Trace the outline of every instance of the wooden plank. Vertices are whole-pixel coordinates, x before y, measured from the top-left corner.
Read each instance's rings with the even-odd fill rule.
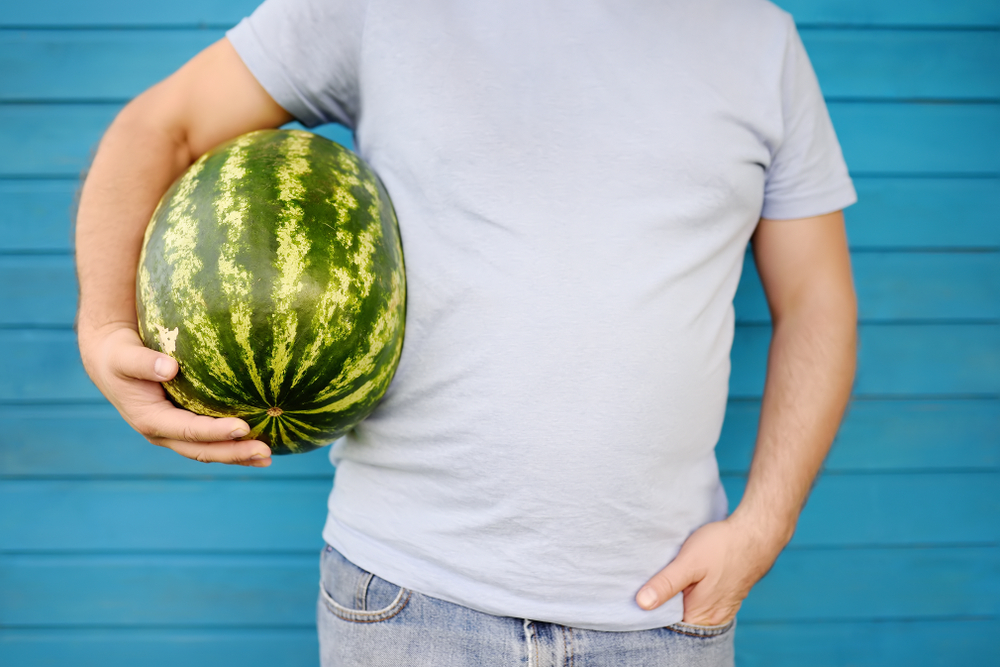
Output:
[[[61,552],[114,551],[307,551],[318,549],[332,480],[328,479],[156,480],[0,480],[0,505],[22,510],[0,514],[0,551],[8,553],[31,551]],[[1000,514],[999,473],[995,472],[828,475],[821,478],[802,517],[792,544],[802,547],[993,543],[1000,537],[995,517]],[[732,508],[738,504],[745,478],[728,476],[724,479]]]
[[[0,25],[15,26],[57,26],[64,27],[107,26],[198,26],[204,24],[219,26],[235,25],[242,17],[249,15],[261,0],[173,0],[169,3],[155,2],[138,3],[127,0],[92,0],[84,5],[56,0],[45,0],[36,4],[28,3],[5,3],[0,10]]]
[[[854,387],[855,394],[861,396],[936,396],[974,394],[994,396],[1000,392],[1000,328],[997,324],[865,324],[860,326],[859,368]],[[730,396],[734,398],[755,398],[762,394],[770,332],[769,326],[737,326],[732,354],[733,364],[730,382]]]
[[[861,321],[910,320],[1000,320],[1000,252],[976,253],[898,253],[880,252],[854,252],[853,261]],[[73,258],[68,256],[16,256],[0,256],[0,283],[8,287],[0,297],[0,326],[73,326],[76,309],[77,288]],[[769,321],[768,308],[752,258],[748,256],[735,301],[737,321],[744,323],[765,323]]]
[[[866,173],[958,175],[997,174],[1000,170],[1000,104],[903,104],[884,102],[834,102],[829,108],[852,173]],[[0,176],[77,176],[88,163],[90,152],[121,105],[115,104],[0,104],[0,123],[9,130],[0,135]],[[334,126],[325,126],[320,132],[347,139],[349,133]]]
[[[72,326],[75,316],[77,297],[77,287],[73,257],[63,255],[14,256],[0,256],[0,285],[4,286],[0,299],[0,326],[25,325]]]
[[[7,627],[49,625],[125,625],[135,627],[174,625],[210,628],[223,627],[271,628],[285,626],[303,626],[314,623],[318,576],[318,548],[315,553],[280,555],[96,555],[92,556],[0,555],[0,625]]]
[[[0,31],[0,68],[7,73],[0,100],[90,100],[123,101],[131,98],[168,76],[205,47],[223,37],[224,31],[217,29],[161,30],[104,30]]]
[[[994,640],[1000,632],[1000,623],[992,619],[944,619],[866,623],[852,622],[756,623],[740,618],[736,638],[736,662],[742,667],[845,667],[883,667],[887,665],[959,664],[971,667],[993,667],[1000,662],[1000,644]],[[318,650],[315,628],[263,629],[133,629],[129,628],[65,629],[0,629],[0,663],[38,667],[60,667],[71,662],[76,667],[104,667],[116,663],[160,667],[172,667],[181,663],[193,667],[236,664],[246,667],[316,667]]]
[[[170,3],[138,3],[125,0],[92,0],[85,4],[63,2],[59,0],[46,0],[35,3],[6,3],[0,6],[0,25],[15,26],[132,26],[178,25],[195,26],[202,24],[232,25],[254,10],[259,0],[176,0]],[[952,0],[946,3],[935,0],[915,0],[908,2],[892,0],[778,0],[777,4],[793,14],[799,24],[923,26],[968,26],[995,27],[1000,25],[1000,12],[995,3],[978,0]]]
[[[1000,69],[1000,33],[987,31],[907,30],[863,30],[811,28],[799,31],[826,97],[855,97],[886,99],[995,99],[1000,97],[1000,78],[994,74]]]
[[[805,665],[812,667],[884,667],[888,665],[940,665],[959,664],[971,667],[994,667],[1000,663],[1000,622],[996,619],[948,619],[897,621],[883,621],[876,623],[843,622],[785,623],[753,623],[740,617],[736,637],[736,663],[742,667],[799,667]]]
[[[318,643],[315,626],[306,627],[241,629],[157,628],[57,628],[0,629],[0,664],[39,667],[61,667],[69,663],[77,667],[107,667],[111,665],[141,665],[145,667],[176,667],[179,663],[191,667],[213,667],[219,665],[239,665],[243,667],[315,667],[318,663]]]
[[[47,177],[76,178],[86,169],[102,135],[122,106],[118,103],[68,104],[19,104],[0,104],[0,125],[7,131],[0,133],[0,177]],[[330,124],[312,130],[349,147],[353,147],[352,135],[345,127]],[[302,128],[297,122],[284,126]]]
[[[123,625],[138,627],[178,625],[185,627],[268,627],[311,624],[314,620],[317,579],[317,556],[312,554],[277,556],[199,555],[22,555],[0,554],[0,624],[11,630],[26,626]],[[916,549],[795,549],[786,551],[744,605],[741,619],[747,621],[922,619],[996,615],[1000,594],[997,549],[984,547]],[[67,582],[71,582],[72,595],[67,595]]]
[[[895,0],[776,0],[776,4],[792,14],[799,24],[853,25],[926,26],[964,26],[995,27],[1000,25],[1000,9],[993,3],[980,0],[958,0],[951,2],[941,2],[937,0],[914,0],[910,2]]]
[[[791,545],[799,547],[821,547],[956,544],[992,544],[1000,541],[1000,527],[994,518],[1000,513],[1000,495],[996,490],[1000,481],[1000,472],[971,472],[965,473],[853,474],[827,474],[820,477],[803,512]],[[745,477],[724,476],[723,480],[732,509],[738,505],[745,483]]]
[[[0,505],[23,509],[0,516],[0,550],[7,553],[26,551],[156,550],[161,551],[319,551],[323,544],[320,536],[326,516],[327,501],[333,477],[325,479],[267,480],[154,480],[132,481],[100,480],[5,480],[0,483]]]
[[[128,426],[109,404],[78,406],[0,406],[0,430],[5,436],[0,452],[0,470],[5,478],[48,476],[76,478],[97,475],[104,476],[271,479],[276,478],[329,478],[333,473],[326,449],[292,456],[276,457],[270,468],[248,470],[242,467],[200,464],[148,443]],[[994,399],[938,401],[904,400],[856,400],[852,405],[825,468],[829,472],[877,471],[992,470],[1000,469],[1000,400]],[[721,471],[730,474],[747,473],[756,433],[759,401],[737,401],[729,404],[717,452]]]
[[[828,107],[851,174],[865,173],[918,174],[997,174],[1000,170],[1000,104],[934,104],[924,103],[902,104],[890,102],[852,102],[830,101]]]
[[[1000,218],[1000,178],[875,178],[855,177],[860,202],[845,211],[849,236],[853,249],[882,249],[897,248],[920,249],[1000,249],[1000,226],[988,222]],[[69,251],[71,246],[70,222],[73,211],[73,201],[78,182],[74,179],[28,180],[0,180],[0,253],[26,251]]]
[[[15,401],[59,400],[66,401],[103,401],[102,396],[84,372],[80,359],[74,332],[63,330],[16,330],[0,330],[0,400]]]
[[[886,620],[944,618],[951,616],[995,616],[1000,610],[1000,549],[993,547],[942,547],[936,548],[881,549],[788,549],[779,558],[773,569],[754,589],[741,611],[741,619],[748,621],[831,620]]]
[[[0,177],[17,176],[41,176],[78,177],[88,165],[100,138],[119,110],[121,104],[71,104],[67,105],[27,104],[0,105],[0,125],[6,130],[0,134]]]
[[[993,73],[1000,68],[1000,34],[988,31],[922,30],[910,31],[807,28],[801,34],[826,96],[831,97],[906,99],[994,99],[1000,97],[1000,82]],[[198,52],[224,35],[221,29],[198,29],[180,30],[150,29],[142,30],[48,30],[0,31],[0,70],[6,73],[0,100],[128,100],[171,73]]]
[[[1000,391],[1000,324],[865,324],[860,327],[861,341],[859,371],[855,386],[856,394],[864,396],[893,395],[898,396],[997,395]],[[73,331],[7,329],[0,332],[0,401],[13,402],[63,401],[102,401],[101,396],[82,369]],[[730,395],[735,398],[752,398],[761,396],[770,334],[769,326],[737,326],[733,351],[733,369],[730,381]]]
[[[851,255],[861,321],[910,320],[1000,320],[1000,252],[964,253],[856,251]],[[734,304],[738,322],[766,322],[770,319],[767,304],[752,256],[748,254]]]
[[[75,213],[75,195],[79,184],[75,179],[53,180],[0,180],[0,253],[13,252],[69,252],[72,246],[72,236],[71,221]]]
[[[73,406],[30,405],[26,406],[0,406],[0,432],[4,433],[3,445],[0,449],[0,473],[3,477],[30,476],[85,477],[95,475],[104,476],[181,477],[209,479],[238,477],[248,479],[306,478],[330,481],[334,471],[326,448],[303,454],[274,457],[272,465],[267,468],[248,468],[218,464],[208,465],[182,457],[167,449],[152,445],[130,427],[109,403],[95,405]]]
[[[828,472],[869,471],[1000,470],[1000,399],[943,401],[899,400],[855,400],[850,407],[824,468]],[[745,474],[749,468],[756,436],[760,406],[759,401],[730,401],[716,452],[721,472],[729,474]]]
[[[1000,178],[893,178],[856,176],[854,180],[859,202],[845,210],[849,241],[853,249],[890,248],[1000,248],[1000,226],[989,222],[1000,218]]]

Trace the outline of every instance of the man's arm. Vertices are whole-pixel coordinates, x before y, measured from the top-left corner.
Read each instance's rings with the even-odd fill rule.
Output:
[[[721,625],[733,618],[753,585],[765,575],[792,536],[800,512],[835,435],[849,397],[856,364],[856,304],[842,212],[797,220],[761,220],[753,239],[753,252],[772,315],[773,330],[757,442],[745,492],[736,510],[725,520],[708,524],[690,535],[675,560],[648,582],[636,596],[641,607],[651,610],[683,590],[685,622],[702,625]]]
[[[177,409],[166,398],[159,382],[173,378],[179,368],[171,357],[145,348],[138,337],[135,298],[135,276],[144,231],[158,201],[171,184],[196,158],[218,144],[252,130],[281,126],[292,118],[261,87],[225,38],[204,50],[170,77],[140,95],[122,110],[103,137],[82,191],[76,229],[76,255],[80,294],[77,327],[82,360],[93,381],[133,427],[153,442],[193,459],[259,466],[269,465],[270,450],[262,441],[234,441],[249,432],[246,422],[235,418],[213,419]]]

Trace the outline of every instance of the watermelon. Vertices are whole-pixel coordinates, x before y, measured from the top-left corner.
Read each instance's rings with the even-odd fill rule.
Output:
[[[176,377],[163,385],[172,403],[201,415],[241,417],[251,426],[249,437],[267,442],[274,454],[301,453],[323,446],[342,436],[371,413],[391,382],[401,354],[405,315],[405,278],[401,244],[394,210],[382,184],[372,170],[354,153],[318,135],[298,130],[263,130],[244,135],[217,147],[197,160],[164,194],[146,230],[137,276],[137,310],[140,335],[146,346],[173,356],[180,367]]]

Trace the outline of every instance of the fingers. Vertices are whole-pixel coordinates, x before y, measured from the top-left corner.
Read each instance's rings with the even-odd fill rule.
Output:
[[[161,383],[174,379],[178,371],[178,362],[169,356],[145,347],[134,328],[118,327],[110,331],[81,337],[81,353],[88,371],[95,382],[130,425],[154,444],[169,448],[186,457],[205,462],[217,462],[258,467],[270,466],[272,453],[265,443],[255,440],[238,440],[249,435],[250,427],[244,420],[234,417],[216,418],[198,415],[176,407],[167,400]]]
[[[111,359],[112,371],[120,377],[138,379],[157,382],[164,382],[173,378],[178,370],[177,362],[169,356],[147,348],[139,343],[137,338],[137,344],[119,347]]]
[[[233,417],[217,418],[198,415],[188,411],[175,408],[164,399],[157,410],[150,410],[136,427],[149,438],[177,440],[192,442],[214,442],[236,440],[249,434],[250,429],[246,422],[241,419]],[[270,456],[270,451],[266,447],[255,451],[265,456]]]
[[[636,603],[644,609],[651,610],[656,608],[702,579],[704,575],[699,569],[689,565],[690,561],[683,557],[683,553],[647,582],[640,590],[636,596]]]
[[[209,442],[191,442],[166,439],[154,442],[159,445],[167,447],[187,458],[207,463],[214,462],[241,465],[252,467],[266,467],[271,464],[270,449],[263,443],[255,440],[241,441]]]

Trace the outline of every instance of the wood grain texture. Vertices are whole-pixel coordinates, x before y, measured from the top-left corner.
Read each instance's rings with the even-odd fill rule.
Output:
[[[257,555],[223,554],[173,555],[153,554],[92,555],[0,554],[0,622],[5,628],[29,626],[109,625],[152,626],[273,628],[292,625],[302,627],[314,621],[318,576],[318,549],[314,553]],[[67,585],[72,587],[73,595],[66,595]]]
[[[259,479],[291,478],[329,480],[333,473],[326,450],[275,458],[270,468],[250,471],[245,468],[195,462],[148,443],[128,426],[108,403],[76,406],[26,405],[0,405],[0,431],[5,434],[0,453],[0,475],[7,479],[52,477],[62,479],[118,478]],[[882,472],[995,471],[1000,469],[1000,399],[920,400],[854,400],[824,468],[829,472]],[[747,473],[756,435],[759,401],[730,401],[720,441],[716,449],[721,471],[732,476]]]
[[[851,622],[814,622],[790,624],[756,623],[740,619],[736,639],[739,667],[797,667],[805,665],[812,667],[885,667],[889,665],[930,665],[959,664],[971,667],[994,667],[1000,663],[1000,643],[995,640],[1000,634],[1000,624],[997,620],[976,618],[892,621],[882,621],[875,623]]]
[[[96,30],[78,31],[60,30],[0,31],[0,66],[8,73],[0,100],[93,100],[126,101],[171,74],[202,49],[223,37],[224,31],[217,29],[193,29],[187,30],[149,29],[145,30]]]
[[[1000,528],[991,518],[1000,514],[1000,495],[995,490],[1000,484],[1000,472],[979,472],[933,473],[852,474],[827,474],[820,477],[803,512],[791,545],[795,547],[906,546],[941,544],[995,544],[1000,542]],[[742,495],[745,478],[726,476],[723,479],[731,506],[735,507]]]
[[[852,405],[790,547],[745,604],[737,634],[738,666],[997,665],[1000,661],[1000,552],[996,517],[1000,511],[1000,183],[1000,3],[981,0],[778,0],[795,18],[821,83],[860,198],[846,213],[861,308],[861,368]],[[82,373],[70,325],[75,305],[70,223],[77,180],[101,134],[122,103],[176,68],[254,8],[258,0],[179,0],[164,2],[42,0],[35,3],[0,3],[0,423],[0,622],[0,665],[279,665],[315,667],[316,550],[333,469],[325,451],[279,459],[263,470],[199,464],[149,444],[120,419]],[[751,262],[738,291],[731,399],[717,453],[731,501],[738,501],[752,453],[768,335],[766,306]],[[329,125],[319,132],[351,146],[349,130]]]
[[[930,249],[963,248],[971,249],[1000,248],[1000,226],[989,222],[1000,218],[1000,178],[905,178],[858,176],[853,178],[859,201],[845,211],[849,242],[854,249]]]
[[[254,667],[315,667],[318,663],[318,640],[314,626],[241,629],[160,628],[41,628],[8,630],[0,634],[0,664],[39,667],[62,667],[71,655],[73,667],[107,667],[112,664],[148,667],[175,667],[179,664]]]
[[[1000,391],[1000,326],[992,324],[867,324],[860,327],[859,363],[853,392],[860,396],[891,396],[997,395]],[[760,397],[763,389],[770,330],[767,326],[737,326],[732,354],[733,366],[730,382],[730,396],[736,398]]]
[[[855,252],[852,259],[861,321],[912,320],[928,321],[979,320],[1000,320],[1000,252],[969,253],[913,252]],[[0,284],[8,286],[0,296],[0,326],[10,327],[55,326],[70,327],[74,322],[77,292],[74,264],[71,256],[0,255]],[[769,321],[769,312],[752,257],[748,256],[735,301],[737,321],[744,323],[764,323]]]
[[[15,26],[168,26],[231,25],[252,11],[258,0],[176,0],[170,3],[137,3],[126,0],[93,0],[85,4],[65,2],[61,0],[46,0],[33,3],[7,3],[0,6],[0,25]],[[949,2],[934,0],[914,0],[910,3],[899,0],[779,0],[775,3],[792,13],[798,23],[837,25],[948,26],[995,27],[1000,25],[1000,11],[994,3],[977,0],[953,0]]]
[[[755,588],[743,607],[741,618],[748,621],[835,620],[876,621],[906,619],[994,616],[1000,611],[1000,548],[985,547],[960,547],[825,549],[788,549],[779,558],[773,569]]]
[[[960,323],[955,324],[867,324],[860,327],[859,371],[855,385],[857,395],[940,396],[1000,395],[1000,323]],[[66,330],[48,330],[0,329],[0,402],[71,401],[102,401],[101,396],[84,372],[78,354],[74,332]],[[738,398],[760,397],[763,387],[770,330],[768,326],[737,326],[733,350],[733,368],[730,381],[730,396]]]
[[[1000,249],[1000,226],[991,223],[1000,218],[1000,178],[977,178],[867,177],[861,176],[854,179],[860,201],[845,211],[851,247],[857,250],[880,249]],[[71,177],[51,180],[26,179],[0,180],[0,225],[5,231],[0,237],[0,253],[33,252],[69,252],[71,248],[71,223],[74,195],[79,183]],[[350,141],[346,131],[341,130],[340,142]]]
[[[0,178],[11,177],[76,178],[85,172],[104,132],[121,108],[121,103],[77,103],[55,104],[13,103],[0,105],[0,125],[7,129],[0,134]],[[353,147],[353,137],[348,129],[335,125],[326,125],[315,129],[315,132],[349,147]],[[300,124],[292,123],[283,127],[302,128]]]
[[[55,628],[9,630],[0,635],[0,663],[38,667],[61,667],[71,655],[74,667],[106,667],[110,664],[142,665],[146,667],[174,667],[178,664],[237,665],[244,667],[315,667],[318,649],[315,628],[270,629],[112,628],[75,629]],[[866,622],[805,622],[793,624],[757,623],[740,618],[736,636],[739,667],[882,667],[895,664],[919,665],[928,663],[928,656],[948,656],[949,661],[969,667],[993,667],[1000,662],[999,622],[987,619],[949,619]]]
[[[1000,320],[1000,252],[967,253],[871,251],[853,253],[851,258],[859,308],[859,317],[862,322],[913,320]],[[748,254],[734,302],[737,321],[746,323],[767,322],[770,318],[767,303],[752,256]]]
[[[268,480],[247,478],[223,480],[0,480],[0,505],[23,509],[0,516],[0,552],[183,551],[281,552],[318,550],[331,479]],[[830,474],[821,478],[809,501],[792,544],[801,547],[824,547],[994,543],[1000,541],[1000,530],[992,519],[1000,513],[1000,472]],[[733,507],[741,496],[744,478],[728,476],[723,478]]]
[[[1000,104],[901,104],[886,102],[831,102],[828,106],[847,161],[853,173],[976,175],[1000,173]],[[0,104],[0,125],[7,127],[9,132],[0,133],[0,176],[43,176],[76,177],[85,169],[101,135],[120,108],[120,104],[25,104]],[[336,126],[323,126],[318,132],[339,141],[350,134]]]
[[[0,552],[31,551],[83,551],[118,550],[268,552],[318,552],[323,544],[320,535],[326,515],[326,500],[332,485],[332,475],[326,479],[268,480],[264,479],[194,480],[5,480],[0,483],[0,504],[25,508],[22,512],[5,514],[0,520]]]
[[[313,621],[317,589],[317,554],[245,555],[216,553],[193,555],[138,554],[96,555],[0,554],[0,623],[9,630],[27,626],[124,625],[133,627],[172,626],[211,628],[241,626],[249,628],[304,626]],[[857,620],[862,621],[988,616],[996,615],[1000,597],[1000,579],[997,575],[998,549],[991,547],[942,547],[930,548],[789,549],[746,602],[740,617],[747,621]],[[75,595],[65,595],[68,581]]]
[[[0,236],[0,253],[68,253],[72,247],[72,220],[75,214],[75,201],[78,182],[74,179],[44,180],[0,180],[0,228],[3,232]]]
[[[827,98],[922,99],[979,100],[1000,98],[1000,81],[990,73],[1000,68],[1000,33],[985,31],[925,30],[911,31],[804,28],[800,33]],[[133,30],[0,30],[0,69],[6,73],[0,101],[89,100],[126,101],[176,70],[196,53],[225,35],[222,29],[153,29]]]
[[[827,99],[844,98],[901,99],[942,99],[955,100],[1000,98],[1000,78],[990,74],[1000,69],[1000,33],[989,31],[913,30],[861,30],[818,28],[800,29],[800,34]]]
[[[26,476],[89,479],[93,477],[173,478],[180,477],[208,480],[221,478],[264,479],[288,478],[321,480],[328,484],[334,473],[327,448],[293,456],[274,457],[271,467],[251,470],[244,467],[202,463],[184,458],[167,449],[152,445],[130,427],[110,404],[99,403],[94,405],[68,406],[37,405],[15,406],[0,406],[0,429],[4,434],[4,442],[0,450],[0,475],[9,479]]]
[[[892,471],[925,472],[956,470],[974,470],[993,471],[1000,469],[1000,399],[967,399],[938,401],[916,400],[856,400],[850,405],[824,469],[832,473]],[[759,401],[736,401],[729,403],[716,452],[721,472],[732,475],[746,473],[749,468],[756,436],[760,406]]]
[[[994,174],[1000,173],[1000,104],[923,103],[901,104],[890,102],[855,102],[831,101],[827,105],[847,162],[852,174]]]

